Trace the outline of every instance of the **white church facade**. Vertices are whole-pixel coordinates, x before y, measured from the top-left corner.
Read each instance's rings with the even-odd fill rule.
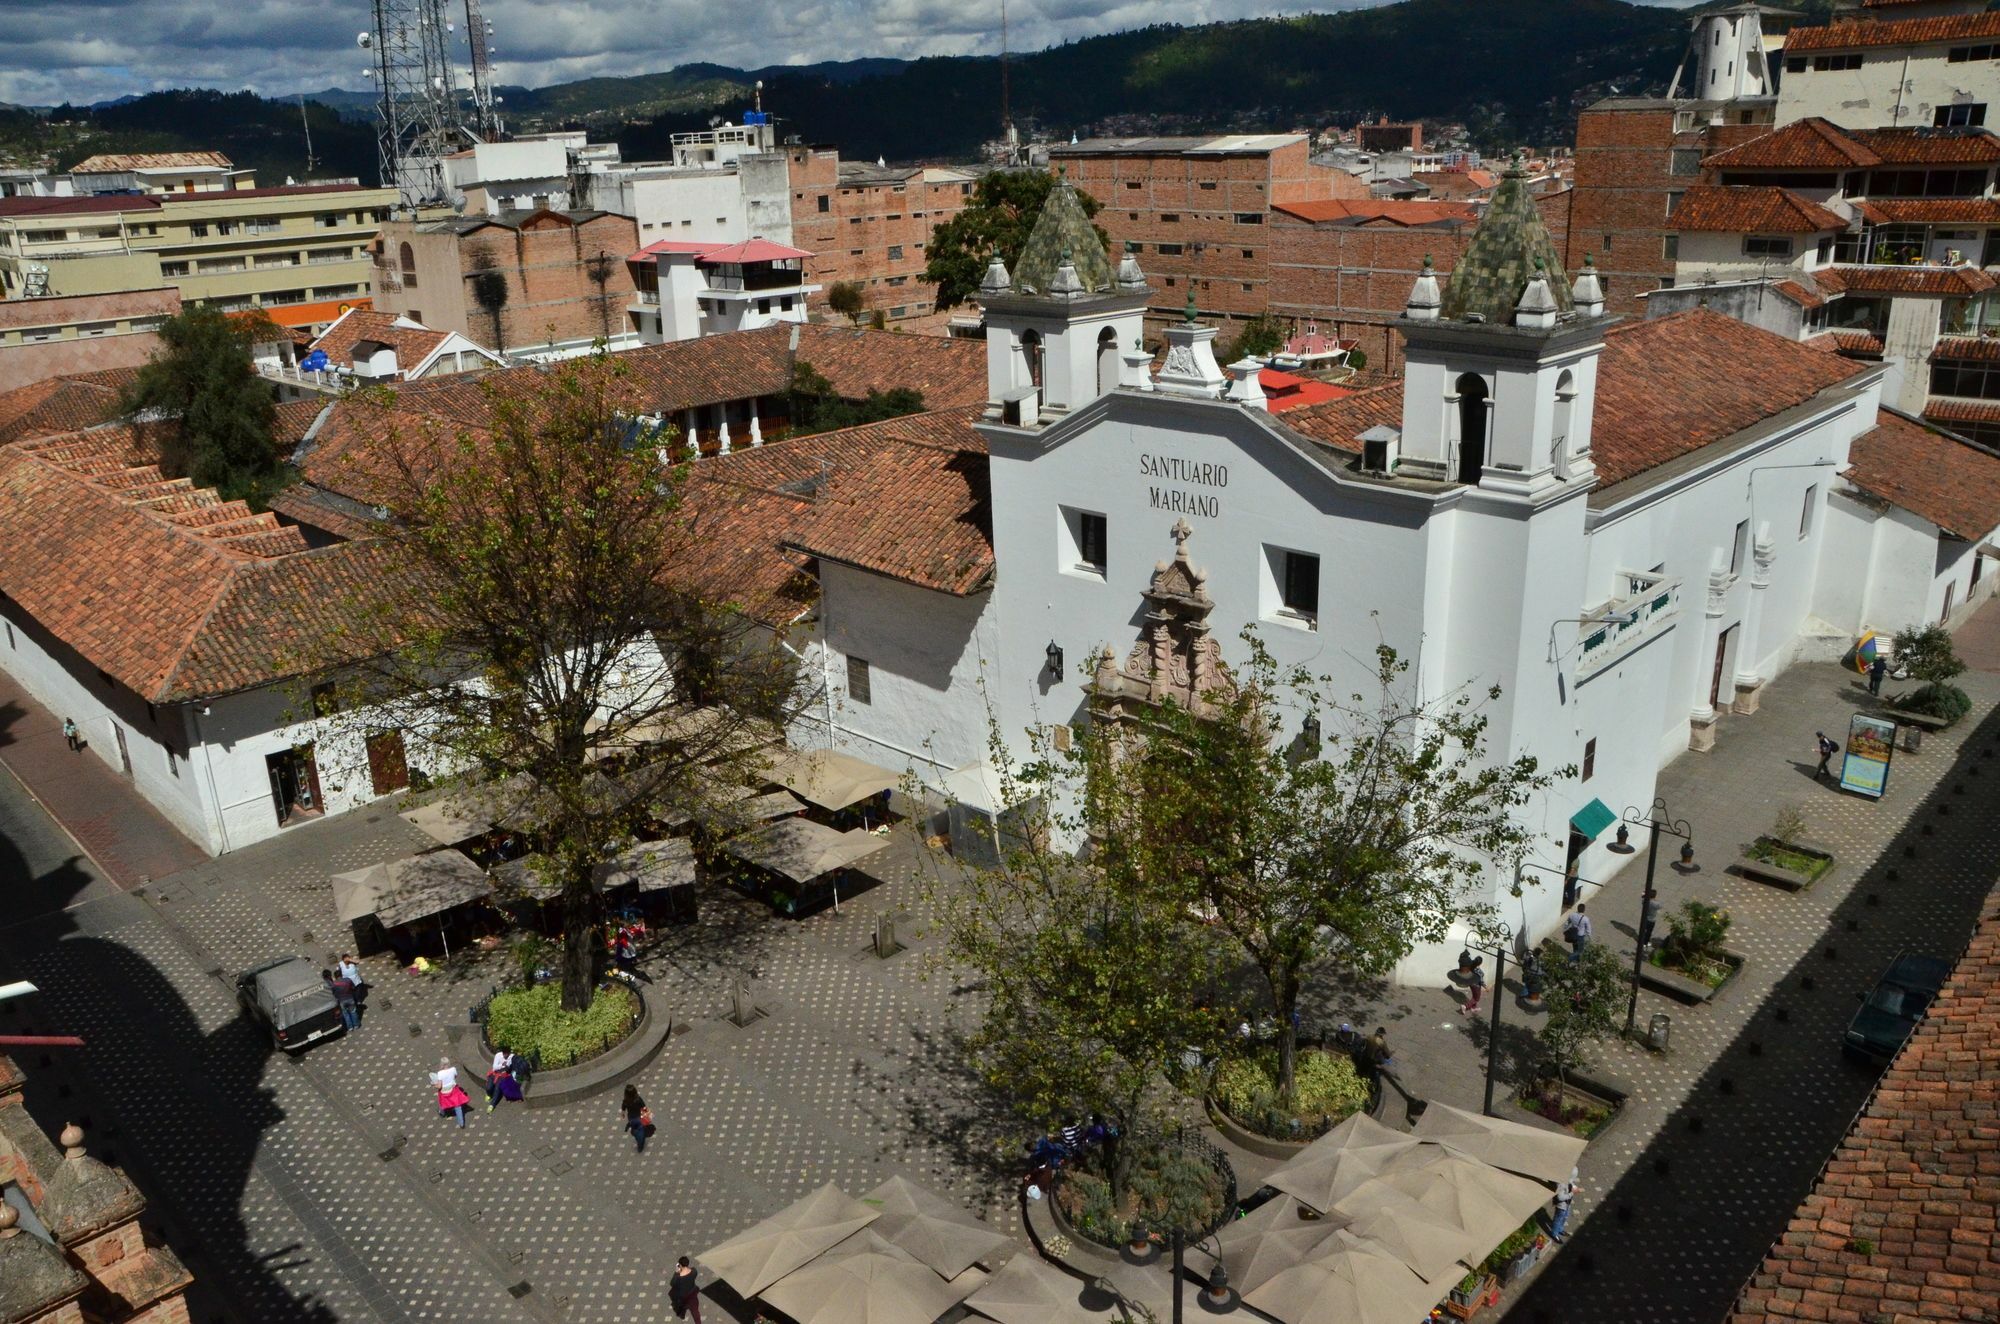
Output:
[[[1594,880],[1610,874],[1608,811],[1650,805],[1662,764],[1712,744],[1719,722],[1753,720],[1762,686],[1798,659],[1839,657],[1858,634],[1936,618],[1940,576],[1969,576],[1957,609],[1981,595],[1977,549],[2000,522],[2000,502],[1988,502],[1984,529],[1947,529],[1848,481],[1858,446],[1882,448],[1884,427],[1924,428],[1880,409],[1881,368],[1827,355],[1706,311],[1631,325],[1606,316],[1594,272],[1566,280],[1521,180],[1507,179],[1450,286],[1419,278],[1405,320],[1409,367],[1403,380],[1278,418],[1260,407],[1252,371],[1226,372],[1214,359],[1212,327],[1174,327],[1158,375],[1138,343],[1143,283],[1130,259],[1115,271],[1064,184],[1012,273],[995,263],[981,292],[989,335],[989,406],[962,434],[961,465],[978,476],[937,504],[855,480],[787,541],[819,585],[808,650],[833,693],[798,736],[897,767],[989,812],[988,716],[1006,737],[1084,720],[1091,686],[1186,661],[1148,642],[1148,586],[1178,561],[1196,578],[1225,663],[1243,660],[1242,630],[1252,627],[1279,662],[1334,676],[1338,692],[1364,688],[1378,641],[1398,650],[1422,699],[1499,687],[1486,706],[1490,755],[1574,770],[1522,811],[1534,841],[1528,863]],[[942,592],[915,557],[860,550],[854,520],[900,502],[880,536],[909,544],[978,518],[991,533],[987,572]],[[1522,935],[1551,932],[1567,903],[1560,882],[1514,890],[1511,860],[1487,871],[1487,896]],[[1971,449],[1982,471],[2000,478],[2000,456]],[[1406,973],[1435,967],[1436,953],[1416,953]],[[1313,715],[1287,713],[1287,738]]]

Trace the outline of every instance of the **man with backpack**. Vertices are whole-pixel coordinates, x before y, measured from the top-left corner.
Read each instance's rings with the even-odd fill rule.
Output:
[[[1565,922],[1563,929],[1564,938],[1571,948],[1571,965],[1581,963],[1583,952],[1590,942],[1593,931],[1593,924],[1586,912],[1586,905],[1579,904]]]
[[[1815,774],[1816,779],[1831,777],[1829,764],[1832,756],[1839,752],[1840,747],[1838,743],[1822,732],[1816,732],[1816,745],[1818,756],[1818,762]]]

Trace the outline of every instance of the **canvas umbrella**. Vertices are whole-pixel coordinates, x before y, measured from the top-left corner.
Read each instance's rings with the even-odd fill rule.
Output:
[[[1421,1139],[1432,1141],[1462,1156],[1553,1184],[1567,1177],[1577,1165],[1586,1147],[1586,1140],[1507,1120],[1489,1117],[1433,1102],[1416,1124],[1414,1134]]]
[[[1311,1260],[1333,1234],[1346,1224],[1345,1216],[1305,1217],[1312,1212],[1294,1197],[1282,1193],[1247,1216],[1224,1227],[1215,1238],[1229,1281],[1240,1293],[1248,1293],[1286,1269]]]
[[[1242,1297],[1245,1303],[1286,1324],[1409,1324],[1424,1319],[1444,1293],[1423,1281],[1406,1266],[1365,1241],[1342,1230],[1330,1237],[1326,1254],[1283,1271]]]
[[[1483,1256],[1550,1200],[1550,1191],[1539,1183],[1428,1145],[1435,1157],[1423,1164],[1385,1175],[1381,1183],[1411,1197],[1419,1206],[1441,1219],[1478,1236],[1481,1241],[1467,1253],[1472,1260]]]
[[[1104,1312],[1088,1310],[1080,1303],[1086,1285],[1033,1253],[1018,1253],[965,1301],[964,1305],[999,1324],[1106,1324]]]
[[[977,1262],[985,1260],[1010,1243],[1007,1237],[972,1220],[946,1199],[897,1175],[860,1197],[860,1202],[880,1211],[880,1216],[867,1230],[927,1265],[941,1277],[952,1279]]]
[[[874,1234],[872,1229],[861,1232],[761,1291],[762,1298],[801,1324],[932,1324],[961,1300],[983,1275],[968,1275],[954,1283],[946,1283],[932,1269]]]
[[[755,1295],[877,1219],[878,1211],[852,1200],[830,1183],[700,1255],[701,1261],[746,1299]]]
[[[1471,1254],[1480,1241],[1479,1236],[1451,1223],[1381,1180],[1370,1182],[1343,1199],[1334,1210],[1348,1218],[1347,1232],[1372,1242],[1425,1280],[1435,1282],[1447,1274],[1455,1278],[1463,1270],[1455,1267],[1461,1257]]]
[[[1417,1147],[1417,1141],[1407,1134],[1392,1130],[1363,1113],[1355,1113],[1301,1151],[1267,1179],[1267,1184],[1294,1196],[1313,1210],[1327,1211],[1340,1199],[1380,1173],[1386,1163]]]

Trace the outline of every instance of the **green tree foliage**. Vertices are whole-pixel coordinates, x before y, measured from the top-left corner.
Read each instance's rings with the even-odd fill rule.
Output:
[[[1367,356],[1363,350],[1356,348],[1348,353],[1346,361],[1347,366],[1358,372],[1366,369],[1368,362]]]
[[[692,515],[682,507],[689,469],[663,466],[672,430],[638,428],[621,406],[623,367],[603,354],[556,365],[527,392],[489,395],[490,427],[457,435],[388,433],[354,476],[386,512],[380,536],[400,568],[372,598],[351,604],[352,627],[331,643],[330,657],[373,659],[347,671],[339,714],[349,740],[373,730],[401,729],[419,757],[457,781],[498,821],[524,832],[546,878],[560,887],[563,916],[562,1007],[586,1010],[603,952],[594,871],[667,806],[699,815],[710,812],[770,733],[793,712],[794,670],[754,625],[690,587],[701,553]]]
[[[1581,959],[1574,963],[1551,945],[1543,950],[1546,1016],[1538,1032],[1542,1071],[1559,1081],[1584,1064],[1585,1055],[1592,1046],[1619,1033],[1630,977],[1619,957],[1603,944],[1586,944]]]
[[[851,323],[857,323],[864,308],[864,298],[861,286],[855,282],[837,282],[828,290],[828,307],[834,312],[848,318]]]
[[[1283,320],[1268,314],[1260,314],[1246,322],[1225,354],[1225,361],[1229,363],[1239,362],[1246,355],[1266,360],[1284,346],[1288,337],[1288,328]]]
[[[1057,178],[1044,170],[993,171],[981,178],[969,202],[958,214],[934,228],[929,244],[924,279],[939,286],[937,306],[941,311],[974,297],[992,254],[997,251],[1011,271]],[[1100,203],[1080,189],[1077,195],[1087,215],[1095,216]],[[1109,243],[1102,227],[1096,227],[1100,241]]]
[[[788,396],[792,435],[805,435],[861,425],[924,411],[923,395],[912,387],[896,387],[886,392],[871,390],[865,399],[857,401],[840,397],[830,382],[807,362],[802,359],[796,363]]]
[[[1894,638],[1894,658],[1898,669],[1907,671],[1912,678],[1927,684],[1935,684],[1950,681],[1966,671],[1965,664],[1956,654],[1951,635],[1942,625],[1932,623],[1901,630]]]
[[[1526,838],[1512,811],[1553,781],[1529,755],[1505,762],[1489,761],[1481,701],[1498,698],[1498,689],[1424,702],[1414,696],[1406,662],[1381,645],[1365,692],[1344,693],[1332,676],[1279,667],[1251,630],[1245,632],[1251,655],[1232,693],[1212,693],[1203,712],[1168,703],[1152,714],[1145,752],[1119,774],[1135,784],[1134,839],[1149,875],[1193,879],[1209,912],[1260,972],[1279,1032],[1279,1093],[1290,1099],[1295,1085],[1296,1044],[1292,1023],[1309,969],[1324,958],[1352,975],[1383,975],[1419,943],[1442,941],[1456,921],[1480,913],[1468,900],[1485,858],[1511,855]],[[1322,723],[1318,747],[1273,737],[1286,726],[1296,730],[1307,713]]]
[[[164,322],[160,329],[161,348],[142,369],[122,404],[125,412],[147,411],[157,417],[161,470],[172,477],[188,477],[198,486],[215,488],[225,497],[261,501],[279,484],[283,473],[274,438],[275,398],[272,386],[257,373],[252,357],[253,345],[278,338],[279,333],[266,319],[228,316],[206,304],[193,304]]]

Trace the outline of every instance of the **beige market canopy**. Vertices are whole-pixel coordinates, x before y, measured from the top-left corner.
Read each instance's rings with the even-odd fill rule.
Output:
[[[948,1200],[897,1175],[860,1197],[862,1203],[881,1210],[881,1217],[869,1227],[866,1235],[878,1236],[913,1257],[943,1277],[952,1279],[1010,1244],[1007,1237],[975,1221]]]
[[[1380,1124],[1364,1113],[1355,1113],[1318,1138],[1267,1178],[1267,1184],[1293,1196],[1312,1209],[1324,1212],[1330,1210],[1337,1202],[1383,1172],[1389,1163],[1418,1148],[1418,1139]]]
[[[499,892],[524,896],[537,901],[554,899],[562,891],[560,883],[547,875],[547,858],[539,853],[496,864],[490,869],[490,876]]]
[[[801,1324],[933,1324],[984,1280],[985,1275],[973,1269],[946,1283],[932,1268],[876,1235],[870,1226],[760,1292],[761,1298]]]
[[[902,779],[900,775],[842,752],[824,749],[791,753],[774,761],[766,773],[766,780],[788,789],[809,803],[829,811],[839,811],[899,785]]]
[[[1087,1285],[1031,1252],[1019,1252],[963,1303],[970,1309],[1000,1324],[1104,1324],[1109,1317],[1104,1312],[1087,1309],[1080,1302]]]
[[[461,794],[451,794],[426,804],[402,811],[399,815],[414,827],[442,845],[453,845],[484,834],[492,829],[493,824],[475,801]]]
[[[608,888],[635,882],[640,892],[649,892],[696,883],[696,864],[693,844],[684,838],[670,838],[662,841],[638,843],[629,847],[615,859],[598,865],[593,872],[599,887]]]
[[[1539,1183],[1431,1146],[1424,1146],[1435,1154],[1429,1161],[1384,1176],[1381,1183],[1408,1196],[1429,1213],[1482,1238],[1468,1253],[1468,1259],[1481,1258],[1550,1200],[1549,1188]]]
[[[862,830],[842,831],[806,819],[794,817],[779,820],[725,842],[723,847],[732,855],[798,883],[809,882],[839,868],[849,867],[886,847],[887,839]]]
[[[1328,1239],[1326,1252],[1310,1261],[1285,1270],[1242,1296],[1242,1301],[1286,1324],[1408,1324],[1425,1319],[1448,1289],[1425,1282],[1402,1263],[1346,1231],[1337,1231]]]
[[[1332,1212],[1348,1219],[1347,1233],[1373,1243],[1379,1253],[1389,1255],[1424,1279],[1435,1284],[1448,1275],[1454,1280],[1464,1272],[1458,1261],[1474,1254],[1481,1244],[1483,1235],[1453,1224],[1382,1181],[1372,1181],[1340,1201]],[[1518,1219],[1484,1244],[1487,1251],[1520,1223]]]
[[[879,1212],[848,1197],[831,1182],[697,1257],[744,1298],[759,1296],[764,1290],[877,1219]]]
[[[335,910],[342,922],[352,922],[372,914],[386,927],[393,927],[436,914],[491,893],[491,883],[474,862],[457,850],[439,850],[332,876]]]
[[[1314,1259],[1335,1232],[1346,1224],[1343,1215],[1319,1217],[1293,1197],[1282,1193],[1245,1217],[1226,1225],[1215,1238],[1230,1284],[1241,1293],[1248,1293],[1285,1270]]]
[[[1562,1181],[1575,1169],[1587,1145],[1585,1140],[1513,1121],[1489,1117],[1434,1102],[1428,1106],[1413,1131],[1417,1138],[1438,1144],[1462,1156],[1548,1183]]]

